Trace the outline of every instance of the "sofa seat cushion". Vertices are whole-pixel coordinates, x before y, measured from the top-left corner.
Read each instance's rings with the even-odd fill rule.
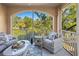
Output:
[[[48,44],[53,43],[52,41],[48,39],[44,39],[43,42]]]
[[[0,52],[2,52],[6,47],[6,45],[0,45]]]

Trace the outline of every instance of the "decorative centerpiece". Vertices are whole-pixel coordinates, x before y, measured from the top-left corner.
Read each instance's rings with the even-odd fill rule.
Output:
[[[27,54],[28,50],[29,45],[30,47],[30,42],[27,40],[20,40],[18,41],[17,41],[12,45],[6,49],[3,53],[3,55],[8,56],[20,56],[26,54]]]
[[[24,41],[19,41],[21,42],[17,42],[12,45],[12,49],[19,49],[23,47],[24,47],[25,43]]]

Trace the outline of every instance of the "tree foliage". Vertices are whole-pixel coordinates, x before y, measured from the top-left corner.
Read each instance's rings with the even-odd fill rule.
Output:
[[[67,7],[64,11],[62,15],[62,28],[63,30],[76,31],[76,27],[75,29],[76,25],[76,7],[77,9],[76,4],[71,4],[71,5]]]
[[[51,30],[52,23],[50,22],[52,21],[50,16],[47,15],[43,13],[35,12],[33,13],[36,14],[38,17],[38,19],[33,20],[32,18],[25,16],[23,19],[17,16],[13,18],[13,28],[12,26],[13,30],[13,35],[15,36],[24,35],[32,32],[36,33],[40,35],[44,35],[48,34]]]

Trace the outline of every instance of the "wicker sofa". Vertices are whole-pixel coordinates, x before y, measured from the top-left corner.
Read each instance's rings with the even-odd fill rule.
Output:
[[[59,51],[60,49],[61,51],[62,45],[61,39],[58,39],[58,38],[54,40],[53,41],[49,39],[44,39],[43,42],[43,47],[49,51],[53,53],[55,53]]]
[[[5,49],[11,45],[12,45],[12,42],[13,44],[16,40],[16,38],[15,38],[11,35],[5,34],[7,33],[0,32],[0,52],[4,51]]]
[[[42,44],[43,42],[42,46],[49,51],[53,53],[55,53],[60,50],[61,50],[62,46],[62,42],[61,38],[59,38],[58,39],[57,34],[58,33],[52,32],[50,33],[49,34],[49,35],[43,39]]]

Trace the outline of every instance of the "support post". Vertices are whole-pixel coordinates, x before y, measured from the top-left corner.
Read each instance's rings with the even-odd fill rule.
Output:
[[[76,24],[77,24],[76,28],[77,40],[77,54],[79,57],[79,4],[77,4],[77,13]]]

